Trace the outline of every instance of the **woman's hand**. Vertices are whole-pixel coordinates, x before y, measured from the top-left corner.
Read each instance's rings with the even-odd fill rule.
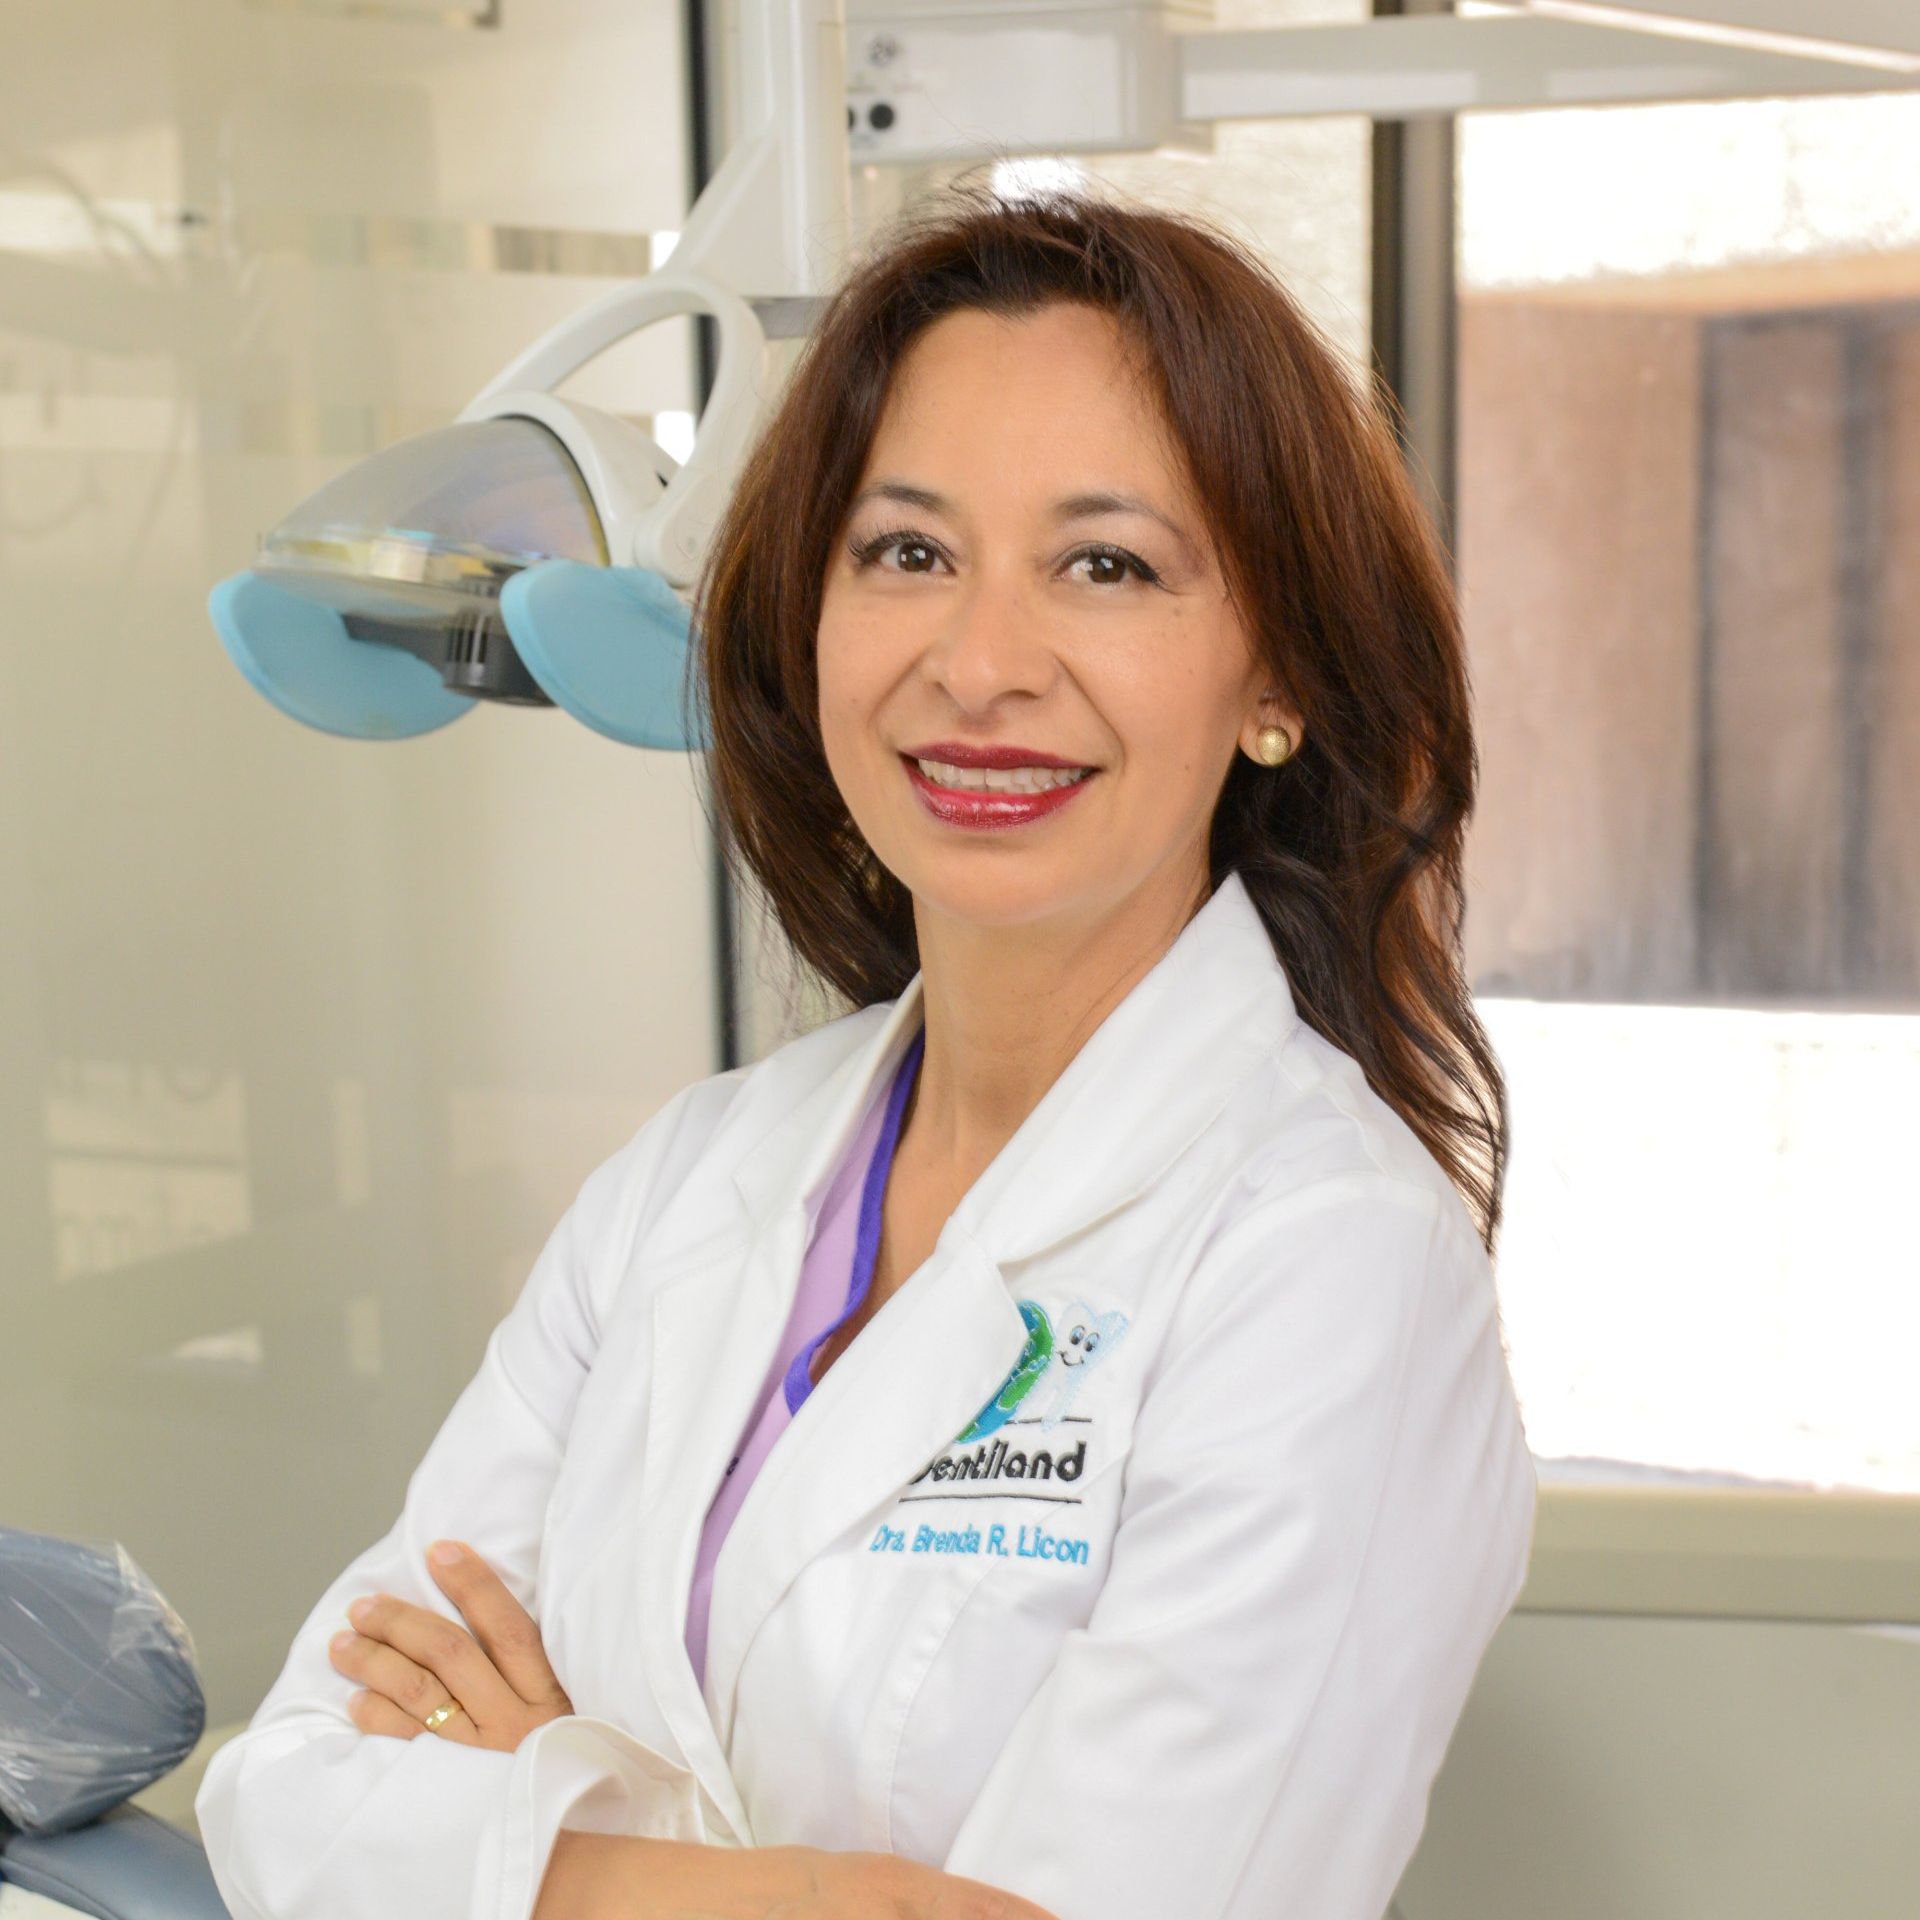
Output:
[[[427,1556],[432,1578],[466,1621],[471,1633],[435,1611],[384,1594],[362,1597],[347,1609],[355,1630],[336,1635],[329,1647],[335,1669],[363,1685],[349,1702],[350,1717],[363,1731],[409,1740],[423,1732],[428,1715],[448,1704],[457,1709],[434,1730],[438,1737],[469,1746],[512,1752],[532,1730],[573,1710],[550,1664],[536,1623],[482,1557],[457,1542],[437,1542]]]
[[[1053,1915],[1014,1894],[896,1856],[795,1846],[723,1848],[691,1842],[661,1841],[564,1829],[557,1835],[535,1909],[534,1920],[1055,1920]]]
[[[1009,1891],[897,1856],[871,1852],[837,1852],[802,1848],[782,1850],[798,1855],[811,1884],[790,1903],[771,1909],[767,1920],[1055,1920],[1047,1911]]]

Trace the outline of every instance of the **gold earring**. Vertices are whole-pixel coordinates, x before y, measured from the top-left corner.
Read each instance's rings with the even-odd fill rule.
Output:
[[[1257,750],[1260,761],[1269,767],[1277,766],[1286,760],[1293,750],[1292,738],[1287,729],[1277,726],[1269,726],[1261,729],[1257,737]]]

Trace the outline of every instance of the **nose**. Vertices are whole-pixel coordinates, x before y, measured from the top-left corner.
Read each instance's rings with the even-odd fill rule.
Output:
[[[959,709],[971,713],[985,712],[1009,695],[1042,696],[1053,684],[1060,667],[1047,638],[1044,615],[1023,582],[1011,574],[979,569],[951,601],[922,658],[922,670],[945,691]]]

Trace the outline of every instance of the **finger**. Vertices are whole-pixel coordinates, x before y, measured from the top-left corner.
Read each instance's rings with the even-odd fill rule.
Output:
[[[496,1572],[480,1555],[460,1541],[440,1541],[428,1553],[429,1570],[439,1587],[460,1611],[495,1668],[521,1700],[536,1705],[567,1704],[567,1696],[548,1659],[538,1625]]]
[[[941,1897],[934,1908],[939,1920],[1055,1920],[1052,1915],[1016,1894],[967,1877],[942,1873]]]
[[[329,1656],[334,1669],[387,1699],[419,1726],[435,1708],[451,1701],[451,1696],[439,1680],[381,1642],[348,1631],[337,1634],[329,1644]]]
[[[478,1746],[484,1744],[475,1721],[434,1680],[379,1643],[343,1634],[341,1641],[353,1640],[355,1644],[336,1647],[334,1663],[338,1669],[366,1682],[365,1689],[350,1699],[349,1713],[364,1730],[391,1734],[428,1732],[457,1743]],[[425,1725],[428,1716],[442,1705],[453,1708],[451,1716],[435,1728]],[[361,1703],[359,1713],[354,1711],[354,1701]]]
[[[362,1690],[349,1697],[349,1715],[363,1731],[396,1738],[409,1739],[426,1734],[475,1747],[482,1745],[470,1717],[456,1708],[451,1718],[436,1729],[427,1727],[387,1697],[373,1690]]]
[[[480,1726],[502,1722],[519,1711],[519,1700],[469,1632],[441,1614],[382,1592],[353,1602],[347,1615],[363,1638],[379,1642],[440,1683],[424,1701],[423,1714],[450,1694]],[[412,1706],[413,1700],[381,1687],[404,1706]]]
[[[406,1740],[421,1735],[426,1729],[385,1696],[369,1690],[360,1690],[351,1695],[348,1705],[349,1716],[363,1732]]]

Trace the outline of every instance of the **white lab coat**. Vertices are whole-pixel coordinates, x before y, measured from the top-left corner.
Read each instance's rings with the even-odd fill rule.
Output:
[[[1016,1891],[1067,1920],[1379,1920],[1422,1830],[1429,1789],[1486,1646],[1524,1581],[1537,1487],[1502,1346],[1489,1265],[1465,1207],[1433,1159],[1341,1051],[1304,1023],[1244,885],[1230,877],[1101,1025],[953,1213],[931,1254],[824,1375],[754,1482],[716,1566],[704,1691],[684,1650],[685,1607],[699,1531],[786,1321],[813,1213],[859,1118],[921,1023],[921,984],[681,1092],[586,1181],[412,1478],[397,1523],[322,1595],[249,1727],[214,1756],[196,1804],[216,1881],[238,1920],[527,1920],[557,1829],[889,1851]],[[505,1754],[359,1733],[326,1647],[353,1596],[382,1589],[451,1615],[422,1558],[436,1536],[468,1539],[533,1611],[575,1709]],[[957,1444],[1031,1350],[1031,1389],[987,1438]]]

